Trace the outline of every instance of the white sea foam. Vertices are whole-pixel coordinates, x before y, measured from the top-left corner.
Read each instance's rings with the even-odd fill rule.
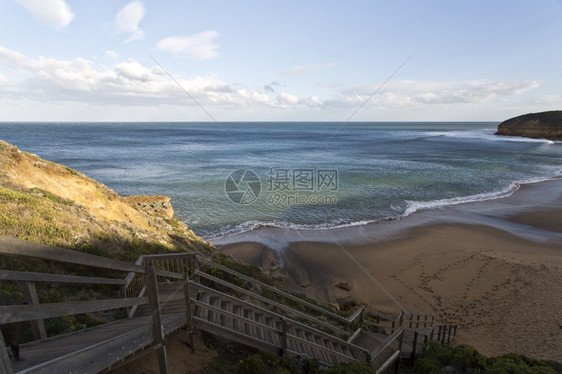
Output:
[[[482,129],[478,130],[471,130],[449,131],[429,131],[422,133],[426,136],[431,137],[444,137],[464,139],[481,139],[491,141],[522,142],[529,143],[535,143],[554,144],[558,143],[562,144],[562,141],[555,141],[547,139],[538,139],[515,136],[495,135],[496,129]]]
[[[402,219],[417,212],[424,210],[433,209],[473,202],[478,202],[499,199],[509,197],[523,185],[543,182],[556,179],[562,177],[562,169],[556,171],[554,177],[540,177],[514,182],[502,190],[447,199],[436,200],[423,202],[419,201],[406,201],[407,205],[406,209],[401,214],[391,217],[387,217],[370,220],[364,220],[341,223],[331,222],[333,223],[313,224],[307,225],[278,221],[248,221],[222,230],[216,234],[210,240],[222,239],[234,235],[241,234],[264,228],[274,228],[304,230],[327,230],[359,226],[385,221],[389,221]],[[392,208],[395,210],[396,206]]]

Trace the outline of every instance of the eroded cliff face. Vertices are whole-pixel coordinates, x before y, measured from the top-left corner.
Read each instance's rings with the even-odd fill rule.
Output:
[[[197,236],[180,220],[175,218],[170,198],[165,196],[134,196],[123,198],[104,185],[70,168],[42,159],[36,155],[21,151],[15,146],[0,140],[0,235],[4,235],[44,242],[49,244],[75,248],[85,245],[94,245],[113,252],[133,247],[141,252],[148,248],[152,251],[164,250],[177,251],[195,250],[204,252],[211,250],[209,245]]]
[[[496,135],[519,136],[533,138],[540,138],[552,140],[562,140],[562,111],[547,111],[549,112],[534,113],[526,114],[506,120],[499,125]]]

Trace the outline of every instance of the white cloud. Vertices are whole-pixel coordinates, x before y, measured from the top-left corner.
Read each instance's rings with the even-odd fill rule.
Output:
[[[106,49],[105,54],[108,56],[112,58],[118,58],[119,56],[119,54],[113,50],[107,50]]]
[[[79,103],[129,106],[148,105],[170,105],[183,106],[196,104],[158,67],[146,67],[135,61],[123,62],[109,68],[81,58],[70,60],[61,60],[42,57],[32,58],[7,48],[0,46],[0,69],[10,72],[3,82],[3,97],[41,102],[75,102]],[[224,82],[214,75],[185,78],[177,77],[180,84],[203,105],[229,107],[233,108],[255,106],[275,107],[282,104],[262,93],[250,90],[242,86]]]
[[[219,35],[218,31],[210,30],[189,36],[176,36],[163,39],[157,43],[157,48],[160,50],[169,52],[176,55],[198,60],[212,59],[218,57],[218,44],[214,41]]]
[[[2,87],[0,110],[5,119],[26,120],[38,113],[48,114],[47,118],[54,120],[60,108],[73,115],[72,120],[99,120],[115,120],[122,117],[111,117],[111,112],[132,115],[131,120],[144,120],[143,113],[151,113],[156,119],[160,110],[166,112],[162,118],[180,120],[196,116],[197,120],[206,120],[189,96],[157,66],[146,66],[134,60],[116,63],[111,67],[81,58],[66,60],[44,57],[34,57],[0,46],[0,80]],[[539,87],[542,82],[534,80],[474,81],[404,81],[390,82],[365,105],[356,117],[368,120],[441,120],[454,118],[491,120],[521,111],[539,111],[560,102],[560,96],[542,96],[524,94]],[[378,88],[379,84],[338,90],[332,96],[296,95],[274,81],[268,85],[277,89],[278,94],[260,92],[241,85],[223,81],[218,76],[211,74],[206,76],[176,77],[181,86],[212,114],[224,115],[229,119],[274,118],[278,119],[343,120]]]
[[[133,80],[141,81],[145,82],[157,80],[157,78],[153,70],[144,67],[134,60],[133,61],[121,63],[115,66],[115,71],[126,79]]]
[[[469,80],[471,81],[400,81],[388,83],[375,95],[369,101],[368,106],[386,106],[439,105],[484,103],[497,99],[521,94],[540,86],[543,82],[535,80],[523,80],[501,81]],[[327,105],[340,106],[359,106],[366,100],[380,87],[380,83],[375,84],[341,91],[335,98],[327,101]]]
[[[143,3],[139,1],[132,1],[123,7],[116,15],[114,25],[116,32],[129,34],[129,36],[125,42],[127,43],[131,41],[143,39],[145,32],[139,28],[140,21],[144,18],[145,10]]]
[[[31,16],[41,24],[60,30],[64,29],[74,19],[74,15],[69,7],[64,0],[16,0],[20,5],[24,7]]]
[[[320,64],[311,64],[294,66],[286,69],[277,74],[277,76],[288,77],[294,77],[298,76],[307,75],[323,69],[335,67],[337,65],[333,63],[324,63]]]
[[[299,102],[299,98],[296,96],[285,93],[280,93],[277,98],[279,102],[283,105],[297,105]]]

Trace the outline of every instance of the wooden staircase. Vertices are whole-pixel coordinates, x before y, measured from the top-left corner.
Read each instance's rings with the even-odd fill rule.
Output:
[[[0,373],[98,372],[111,370],[151,350],[157,350],[161,373],[167,373],[165,336],[185,326],[193,348],[193,331],[197,329],[253,347],[289,356],[306,356],[316,359],[324,365],[330,366],[343,362],[366,361],[381,373],[396,367],[401,359],[412,359],[421,352],[424,343],[430,340],[439,340],[447,344],[456,332],[456,325],[436,324],[433,316],[402,312],[395,318],[371,311],[362,306],[347,317],[206,259],[195,253],[183,253],[141,256],[135,264],[126,263],[58,248],[0,237],[0,254],[23,256],[112,270],[129,272],[125,279],[98,278],[67,275],[2,271],[0,277],[3,281],[22,282],[34,292],[34,282],[80,283],[114,285],[119,287],[119,298],[111,300],[83,301],[39,305],[36,294],[28,305],[0,307],[0,324],[29,321],[33,325],[41,326],[44,318],[117,309],[126,310],[128,318],[68,334],[53,337],[39,336],[36,341],[23,345],[21,351],[26,361],[10,362],[4,342],[0,339]]]

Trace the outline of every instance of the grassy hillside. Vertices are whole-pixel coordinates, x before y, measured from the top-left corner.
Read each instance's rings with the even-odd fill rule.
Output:
[[[0,234],[13,237],[87,252],[123,260],[134,261],[142,254],[183,251],[197,251],[207,255],[213,252],[211,246],[193,233],[184,223],[175,217],[168,198],[161,196],[152,197],[142,196],[123,198],[105,186],[72,169],[41,159],[35,155],[20,151],[16,146],[0,141]]]

